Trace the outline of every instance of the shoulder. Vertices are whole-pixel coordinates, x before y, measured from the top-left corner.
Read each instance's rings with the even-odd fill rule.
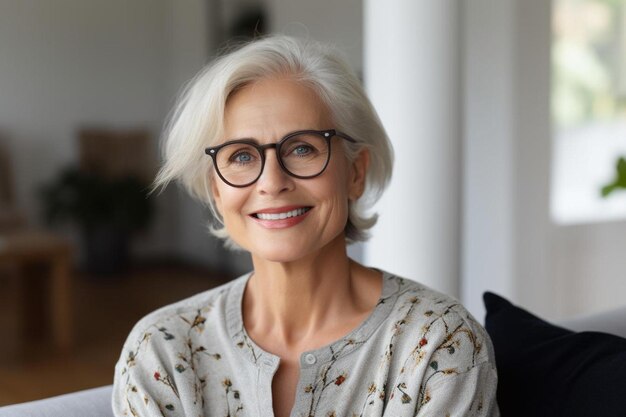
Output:
[[[234,300],[238,299],[237,294],[245,285],[248,275],[245,275],[226,284],[163,307],[147,315],[137,322],[127,338],[120,357],[115,366],[114,387],[112,402],[113,407],[119,415],[164,415],[163,408],[171,411],[179,407],[195,411],[200,403],[200,392],[197,388],[205,384],[205,379],[198,376],[195,368],[203,360],[204,372],[209,366],[212,370],[220,369],[222,356],[219,352],[229,339],[225,330],[226,314],[236,309]],[[185,402],[184,408],[180,400],[185,398],[192,398],[194,402]]]
[[[380,301],[392,306],[383,328],[384,353],[381,360],[389,370],[388,390],[390,410],[399,410],[398,415],[405,415],[407,404],[413,404],[413,415],[457,415],[453,410],[457,406],[467,410],[459,413],[465,416],[465,412],[475,410],[483,409],[483,404],[492,404],[496,383],[495,360],[491,343],[487,333],[458,300],[419,283],[386,273],[387,287],[396,288]],[[417,413],[423,408],[422,414]]]
[[[458,372],[463,372],[483,362],[493,362],[493,349],[489,338],[485,330],[456,298],[436,291],[418,282],[385,273],[385,279],[393,280],[398,290],[390,297],[393,301],[394,305],[387,324],[392,335],[396,340],[399,356],[420,354],[424,359],[436,360],[435,364],[454,367]]]

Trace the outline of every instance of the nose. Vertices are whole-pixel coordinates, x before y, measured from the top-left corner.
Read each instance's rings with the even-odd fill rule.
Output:
[[[270,148],[265,150],[265,164],[261,175],[256,183],[257,190],[262,194],[272,195],[276,195],[282,192],[293,190],[294,185],[294,178],[287,174],[280,165],[277,154],[275,149]]]

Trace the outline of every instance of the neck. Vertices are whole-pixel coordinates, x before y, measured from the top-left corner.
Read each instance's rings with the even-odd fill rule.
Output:
[[[243,311],[245,327],[254,339],[254,334],[267,336],[279,346],[296,349],[313,340],[320,340],[319,335],[325,333],[331,340],[345,330],[346,323],[340,323],[344,319],[360,320],[373,308],[380,294],[380,282],[377,282],[372,294],[372,286],[364,283],[364,268],[347,257],[344,237],[328,245],[313,257],[287,263],[268,262],[253,258],[254,272],[248,283],[244,297]],[[320,346],[305,346],[309,349]]]

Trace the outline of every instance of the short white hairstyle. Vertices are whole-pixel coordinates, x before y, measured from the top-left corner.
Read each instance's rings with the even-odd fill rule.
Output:
[[[366,231],[376,223],[377,215],[365,213],[379,198],[390,180],[393,162],[393,151],[387,135],[373,106],[365,93],[360,81],[336,48],[308,39],[302,39],[280,35],[275,35],[254,40],[222,55],[206,67],[187,84],[169,117],[162,137],[163,164],[156,177],[153,189],[164,187],[173,180],[179,181],[191,195],[207,205],[214,216],[209,223],[210,232],[225,241],[225,247],[237,248],[225,229],[221,215],[216,208],[210,185],[216,178],[210,172],[213,168],[211,159],[204,151],[206,147],[216,145],[222,139],[225,108],[231,94],[246,85],[268,78],[286,77],[305,84],[316,92],[328,109],[335,124],[333,128],[348,135],[356,140],[354,144],[343,141],[347,157],[351,162],[364,147],[370,152],[370,162],[366,177],[365,189],[361,197],[349,205],[349,216],[345,229],[345,235],[348,243],[365,240],[370,236]]]

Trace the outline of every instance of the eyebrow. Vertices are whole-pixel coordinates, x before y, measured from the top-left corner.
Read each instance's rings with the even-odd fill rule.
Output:
[[[253,137],[243,137],[239,138],[229,139],[223,142],[222,141],[222,145],[224,143],[239,141],[248,141],[253,142],[257,144],[260,144],[259,140]]]
[[[313,129],[295,129],[297,130],[290,131],[283,135],[275,142],[273,143],[277,143],[284,139],[288,136],[298,132],[315,131],[322,132],[330,129],[319,130]],[[260,141],[256,138],[252,137],[243,137],[239,138],[229,139],[219,144],[220,145],[225,143],[237,141],[249,141],[253,142],[258,145],[261,145]]]

